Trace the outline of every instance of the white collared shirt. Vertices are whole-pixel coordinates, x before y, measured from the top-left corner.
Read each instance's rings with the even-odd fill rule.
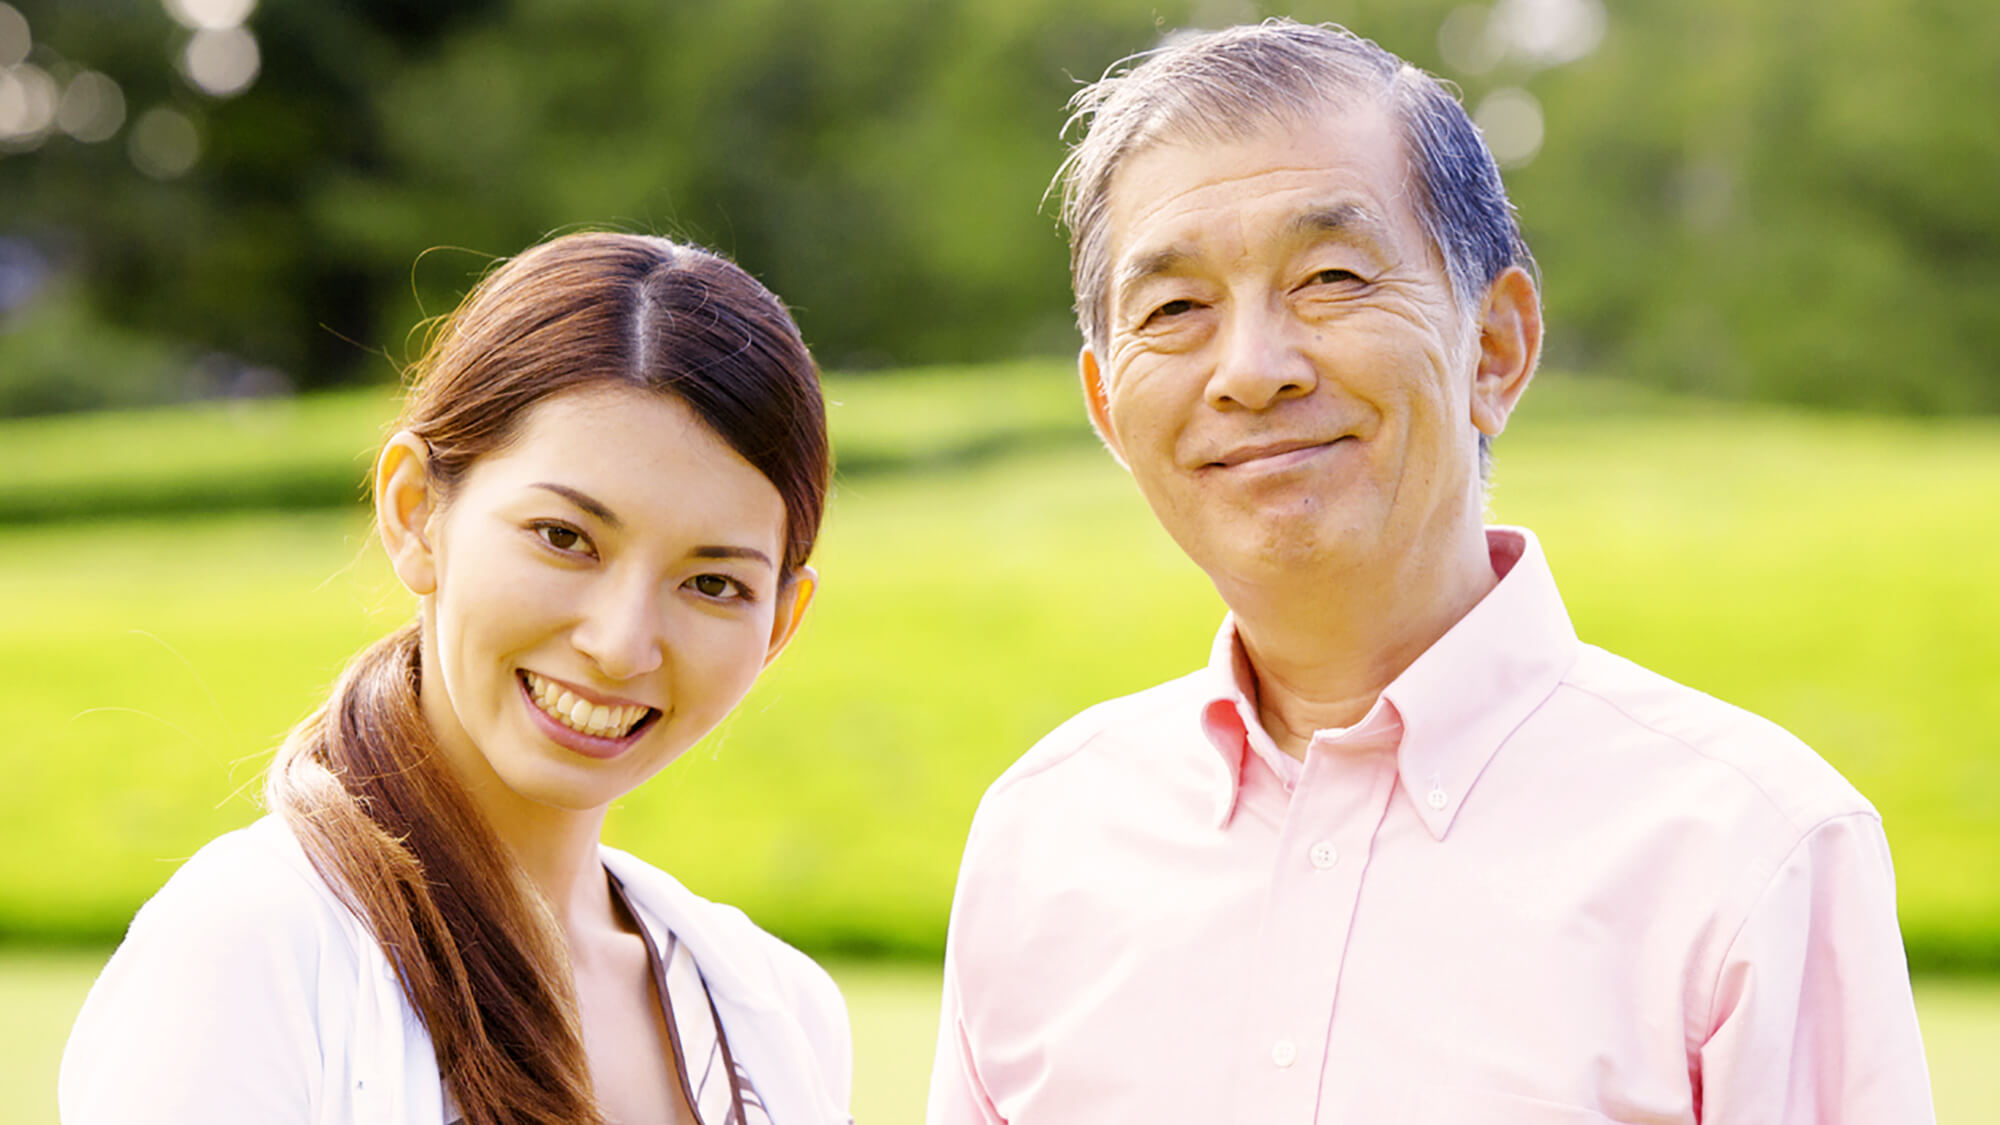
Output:
[[[281,819],[269,816],[209,843],[183,866],[141,911],[87,997],[64,1053],[57,1094],[64,1125],[442,1125],[446,1107],[431,1040],[372,933],[319,876]],[[693,955],[712,994],[737,1062],[750,1074],[774,1125],[848,1125],[852,1046],[843,1002],[832,980],[808,958],[760,930],[737,910],[701,899],[664,873],[623,852],[605,847],[601,858],[626,889],[642,922],[663,949],[669,933]]]

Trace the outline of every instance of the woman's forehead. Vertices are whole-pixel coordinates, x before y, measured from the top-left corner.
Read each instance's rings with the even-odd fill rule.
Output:
[[[582,493],[607,510],[612,522],[653,529],[697,526],[738,536],[780,541],[786,509],[776,487],[677,396],[608,382],[553,395],[528,410],[511,441],[475,463],[467,481],[468,489]]]

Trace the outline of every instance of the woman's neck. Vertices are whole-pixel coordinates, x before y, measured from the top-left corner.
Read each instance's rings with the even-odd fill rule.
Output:
[[[609,890],[598,850],[606,810],[602,807],[576,810],[533,801],[511,788],[451,716],[442,683],[429,682],[438,659],[426,640],[424,683],[420,690],[420,705],[442,758],[484,820],[546,902],[555,920],[567,936],[601,933],[608,927],[622,927]]]
[[[598,851],[604,811],[576,812],[532,806],[525,817],[516,809],[513,815],[495,816],[491,809],[483,809],[496,833],[548,905],[555,919],[574,946],[576,937],[622,926]]]

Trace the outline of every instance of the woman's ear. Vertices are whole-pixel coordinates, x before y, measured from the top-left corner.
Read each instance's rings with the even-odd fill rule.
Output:
[[[765,662],[766,667],[781,653],[795,634],[817,591],[817,572],[808,565],[791,577],[781,592],[774,619],[771,639]]]
[[[377,530],[398,579],[416,596],[428,595],[436,589],[436,564],[430,538],[430,519],[436,507],[428,463],[428,449],[423,440],[406,429],[391,437],[380,452],[374,474],[374,501]]]

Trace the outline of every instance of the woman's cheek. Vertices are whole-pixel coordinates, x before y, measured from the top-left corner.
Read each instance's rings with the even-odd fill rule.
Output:
[[[701,710],[708,721],[717,722],[747,694],[761,670],[771,628],[770,612],[756,612],[728,621],[710,621],[707,629],[700,631],[700,641],[689,655],[690,662],[682,681],[701,693]]]

